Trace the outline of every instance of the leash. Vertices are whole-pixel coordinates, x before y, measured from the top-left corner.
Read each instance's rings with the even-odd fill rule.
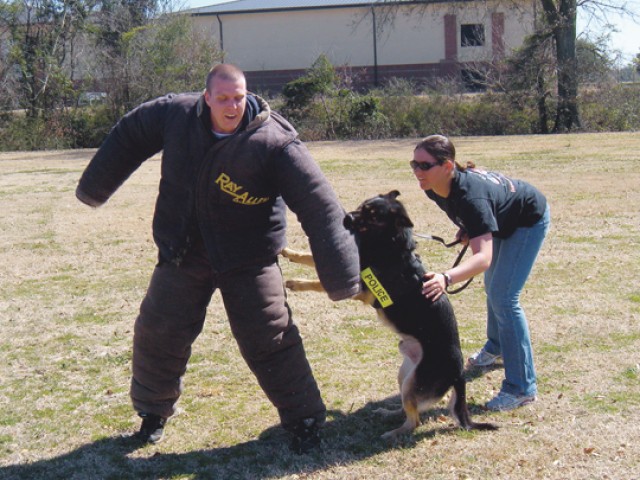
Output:
[[[432,240],[440,243],[447,248],[450,248],[462,242],[459,238],[454,241],[447,244],[443,238],[437,236],[414,233],[412,234],[415,236],[423,239]],[[473,279],[473,276],[466,281],[459,287],[450,291],[448,287],[444,290],[449,294],[455,294],[459,293],[466,288],[470,284]],[[466,252],[468,248],[468,243],[463,246],[463,247],[453,264],[452,268],[454,268],[460,263]]]

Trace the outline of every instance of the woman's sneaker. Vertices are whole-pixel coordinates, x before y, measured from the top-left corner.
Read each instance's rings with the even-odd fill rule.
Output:
[[[531,403],[536,400],[536,395],[522,396],[517,396],[503,392],[499,392],[498,395],[488,402],[487,402],[486,406],[489,410],[496,411],[508,411]]]
[[[468,365],[472,367],[483,367],[493,365],[502,355],[495,355],[488,352],[483,348],[481,350],[473,354],[468,360]]]

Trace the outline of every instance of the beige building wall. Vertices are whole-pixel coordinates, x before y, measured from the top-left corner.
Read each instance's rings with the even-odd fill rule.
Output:
[[[534,0],[524,0],[518,6],[505,2],[469,2],[433,4],[420,14],[407,15],[406,11],[397,15],[393,24],[380,26],[382,16],[378,10],[375,19],[379,28],[374,47],[373,27],[374,17],[370,7],[299,10],[276,12],[206,15],[194,17],[194,21],[217,39],[225,53],[225,61],[236,64],[247,72],[299,72],[308,69],[321,54],[325,54],[334,66],[365,67],[370,73],[374,65],[391,75],[395,66],[406,70],[412,66],[434,71],[446,64],[479,61],[488,61],[522,44],[524,37],[533,31],[535,14]],[[485,33],[485,45],[462,47],[461,42],[461,26],[467,24],[482,25]]]
[[[354,25],[362,15],[363,9],[333,9],[325,10],[234,14],[228,15],[196,17],[197,23],[212,31],[218,40],[222,39],[222,46],[226,54],[225,61],[236,64],[246,70],[308,69],[321,53],[327,55],[334,65],[355,65],[373,63],[373,40],[370,20],[359,25]]]

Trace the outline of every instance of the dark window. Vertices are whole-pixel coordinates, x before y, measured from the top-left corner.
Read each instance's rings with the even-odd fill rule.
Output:
[[[485,39],[484,24],[462,24],[461,27],[461,47],[482,46],[485,44]]]

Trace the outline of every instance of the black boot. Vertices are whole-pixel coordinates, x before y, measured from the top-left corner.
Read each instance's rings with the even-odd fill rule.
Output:
[[[164,427],[167,419],[157,415],[140,412],[139,415],[142,419],[142,423],[139,431],[135,436],[142,441],[154,444],[159,442],[163,439]]]
[[[310,417],[301,420],[292,426],[290,430],[293,434],[293,440],[291,444],[292,451],[298,454],[304,454],[316,448],[320,445],[319,422],[314,417]]]

